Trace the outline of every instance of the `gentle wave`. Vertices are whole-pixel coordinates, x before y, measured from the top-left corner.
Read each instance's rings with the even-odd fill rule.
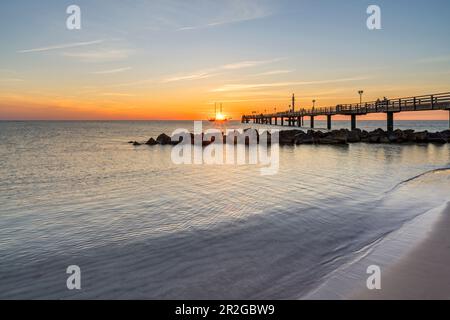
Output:
[[[440,215],[450,202],[450,168],[446,167],[427,171],[404,180],[386,193],[381,202],[393,198],[401,201],[405,200],[405,193],[417,193],[417,189],[421,187],[420,182],[426,182],[430,175],[437,173],[442,173],[446,175],[433,179],[433,186],[425,193],[421,192],[421,197],[426,197],[434,193],[433,201],[425,205],[419,201],[414,203],[418,208],[417,213],[401,223],[395,228],[384,233],[354,253],[351,259],[323,278],[321,284],[301,297],[305,299],[347,299],[357,292],[364,292],[365,288],[365,282],[367,277],[366,268],[373,264],[385,268],[395,263],[417,244],[424,240],[430,227],[438,220]],[[419,181],[419,184],[412,184]],[[406,190],[399,190],[401,188]]]
[[[429,174],[442,172],[449,171],[450,171],[450,167],[446,167],[444,168],[439,168],[427,171],[413,177],[407,179],[399,183],[394,187],[390,190],[389,189],[388,193],[394,191],[399,187],[403,185],[413,181]]]

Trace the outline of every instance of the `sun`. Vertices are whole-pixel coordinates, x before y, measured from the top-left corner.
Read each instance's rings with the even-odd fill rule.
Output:
[[[218,113],[216,116],[216,120],[225,120],[225,116],[221,113]]]

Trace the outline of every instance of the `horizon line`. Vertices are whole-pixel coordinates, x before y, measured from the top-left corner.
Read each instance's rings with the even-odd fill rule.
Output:
[[[0,119],[0,122],[39,122],[37,121],[58,122],[70,121],[77,122],[93,122],[97,121],[110,122],[142,121],[142,122],[147,121],[173,121],[171,122],[179,121],[177,122],[185,121],[183,122],[190,121],[202,121],[209,122],[209,119]],[[449,120],[443,119],[400,119],[394,121],[398,122],[403,121],[427,121],[425,122],[434,121],[439,121],[446,122]],[[358,120],[361,121],[384,121],[386,120],[374,119],[369,119],[365,120]],[[332,122],[347,122],[347,119],[337,119]],[[241,120],[233,119],[228,122],[239,122]],[[315,117],[327,117],[319,115]],[[327,121],[325,120],[315,120],[318,121]]]

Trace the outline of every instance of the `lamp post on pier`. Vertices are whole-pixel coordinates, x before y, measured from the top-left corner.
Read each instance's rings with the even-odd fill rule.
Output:
[[[360,96],[360,108],[362,104],[362,98],[364,91],[363,90],[359,90],[358,93]]]
[[[295,94],[293,94],[292,97],[292,112],[295,112]]]

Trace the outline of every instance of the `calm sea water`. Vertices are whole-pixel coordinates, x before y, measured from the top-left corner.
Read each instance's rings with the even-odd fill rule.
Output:
[[[131,140],[143,141],[162,132],[170,133],[177,128],[192,129],[193,122],[0,122],[0,298],[114,298],[273,299],[303,298],[325,282],[329,275],[364,252],[367,248],[414,218],[450,200],[450,172],[434,170],[450,167],[450,145],[384,145],[354,144],[347,146],[300,146],[280,148],[280,171],[274,176],[261,176],[258,166],[174,165],[170,159],[171,148],[167,146],[150,147],[146,146],[134,147],[126,143]],[[69,291],[66,287],[66,267],[77,264],[82,270],[82,291]],[[397,127],[434,131],[447,129],[448,122],[397,122]],[[359,122],[361,128],[384,127],[384,122]],[[243,127],[238,123],[229,123],[229,127]],[[337,122],[336,127],[349,125]]]

